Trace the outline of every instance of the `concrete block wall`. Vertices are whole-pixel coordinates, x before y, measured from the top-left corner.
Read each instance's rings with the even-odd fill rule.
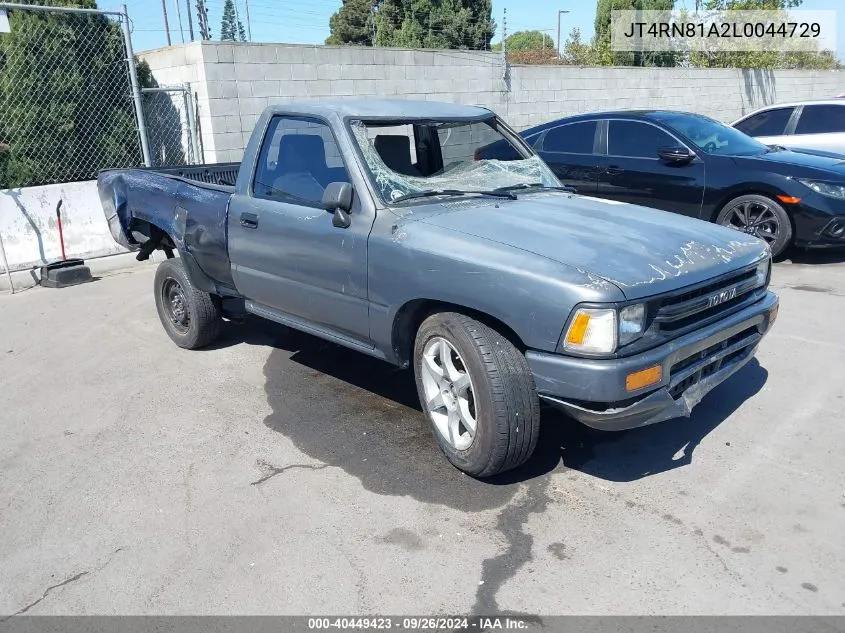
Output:
[[[557,118],[592,111],[639,108],[662,108],[697,112],[729,123],[746,113],[768,104],[783,102],[832,97],[845,91],[845,71],[661,68],[626,68],[547,66],[514,66],[510,69],[511,89],[505,114],[509,122],[517,128],[525,128]]]
[[[201,136],[207,162],[239,161],[258,116],[267,104],[306,99],[360,97],[424,99],[483,105],[502,115],[516,130],[569,115],[591,111],[645,107],[695,111],[728,122],[765,104],[828,97],[845,92],[845,71],[830,71],[540,66],[506,66],[502,54],[482,51],[445,51],[243,43],[197,42],[143,54],[160,84],[190,81],[199,97]]]
[[[200,132],[200,139],[207,162],[217,162],[215,155],[215,144],[216,138],[211,121],[206,74],[202,42],[193,42],[184,45],[167,47],[141,53],[138,55],[148,63],[159,86],[173,86],[188,83],[195,98],[199,117],[197,122]]]
[[[191,76],[202,76],[204,81],[194,89],[199,93],[203,145],[207,162],[239,161],[259,115],[268,104],[307,99],[357,97],[425,99],[484,105],[500,109],[506,94],[504,57],[500,54],[480,51],[443,51],[242,43],[197,42],[184,46],[199,49],[188,55],[186,61],[201,56],[203,69]],[[178,72],[180,57],[170,58],[166,53],[181,46],[140,54],[149,64],[158,82],[160,67],[169,81]]]

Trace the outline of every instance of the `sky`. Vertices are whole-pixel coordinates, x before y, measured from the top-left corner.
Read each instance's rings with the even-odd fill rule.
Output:
[[[252,41],[321,45],[329,34],[328,19],[342,3],[338,0],[236,0],[241,20],[246,27],[246,10],[248,4]],[[561,39],[565,40],[572,27],[579,27],[585,42],[592,37],[596,3],[591,0],[493,0],[493,13],[498,27],[493,42],[500,41],[506,9],[508,34],[520,30],[541,30],[547,32],[553,39],[557,39],[557,10],[565,10],[570,12],[561,16]],[[133,46],[136,52],[166,46],[161,0],[125,0],[133,26]],[[172,42],[190,41],[187,18],[187,3],[191,4],[195,33],[197,37],[195,0],[165,0]],[[828,10],[840,9],[837,13],[838,57],[845,60],[845,4],[840,0],[804,0],[801,9]],[[214,37],[218,37],[224,0],[206,0],[209,11],[209,22]],[[676,0],[676,8],[694,8],[694,0]],[[114,8],[107,0],[99,0],[100,8]],[[180,35],[177,5],[181,13],[182,31]]]

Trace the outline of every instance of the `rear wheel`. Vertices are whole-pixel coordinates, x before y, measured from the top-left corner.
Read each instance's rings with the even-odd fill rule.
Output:
[[[159,316],[166,332],[178,346],[188,349],[195,349],[203,347],[214,341],[220,333],[222,325],[222,317],[218,298],[195,288],[187,274],[180,259],[174,258],[162,261],[156,272],[154,286],[156,305]]]
[[[774,258],[779,255],[790,245],[792,238],[792,226],[788,214],[780,204],[768,197],[756,194],[751,194],[737,197],[726,204],[717,216],[716,222],[722,225],[762,239],[768,244]]]
[[[534,451],[539,433],[540,413],[533,377],[523,354],[509,341],[496,331],[477,321],[459,313],[439,313],[427,318],[418,329],[414,351],[414,360],[417,388],[422,408],[430,423],[439,447],[453,465],[473,476],[486,477],[517,467],[526,461]]]

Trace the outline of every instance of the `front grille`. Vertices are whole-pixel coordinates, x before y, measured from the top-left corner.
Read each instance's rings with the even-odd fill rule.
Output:
[[[675,333],[681,330],[685,330],[709,320],[714,320],[728,313],[748,300],[750,295],[756,295],[764,289],[758,285],[756,266],[726,277],[677,294],[660,299],[655,312],[654,321],[660,332]]]
[[[688,389],[713,374],[745,358],[750,354],[761,337],[755,325],[726,339],[675,363],[670,370],[670,394],[675,400]]]

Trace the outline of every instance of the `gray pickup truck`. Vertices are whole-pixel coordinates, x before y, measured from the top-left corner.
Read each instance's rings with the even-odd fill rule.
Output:
[[[167,253],[154,278],[155,303],[164,328],[176,345],[191,349],[210,344],[220,332],[222,321],[251,313],[413,370],[421,406],[448,461],[468,473],[483,478],[517,466],[529,458],[538,441],[541,399],[592,427],[617,431],[688,415],[704,395],[748,362],[775,319],[779,300],[769,289],[770,255],[762,240],[719,226],[662,211],[581,196],[561,184],[537,155],[491,111],[478,107],[430,102],[344,100],[273,105],[261,115],[241,163],[182,168],[111,170],[99,174],[99,193],[114,239],[146,259],[157,248]],[[512,150],[484,158],[479,149],[504,139]]]

